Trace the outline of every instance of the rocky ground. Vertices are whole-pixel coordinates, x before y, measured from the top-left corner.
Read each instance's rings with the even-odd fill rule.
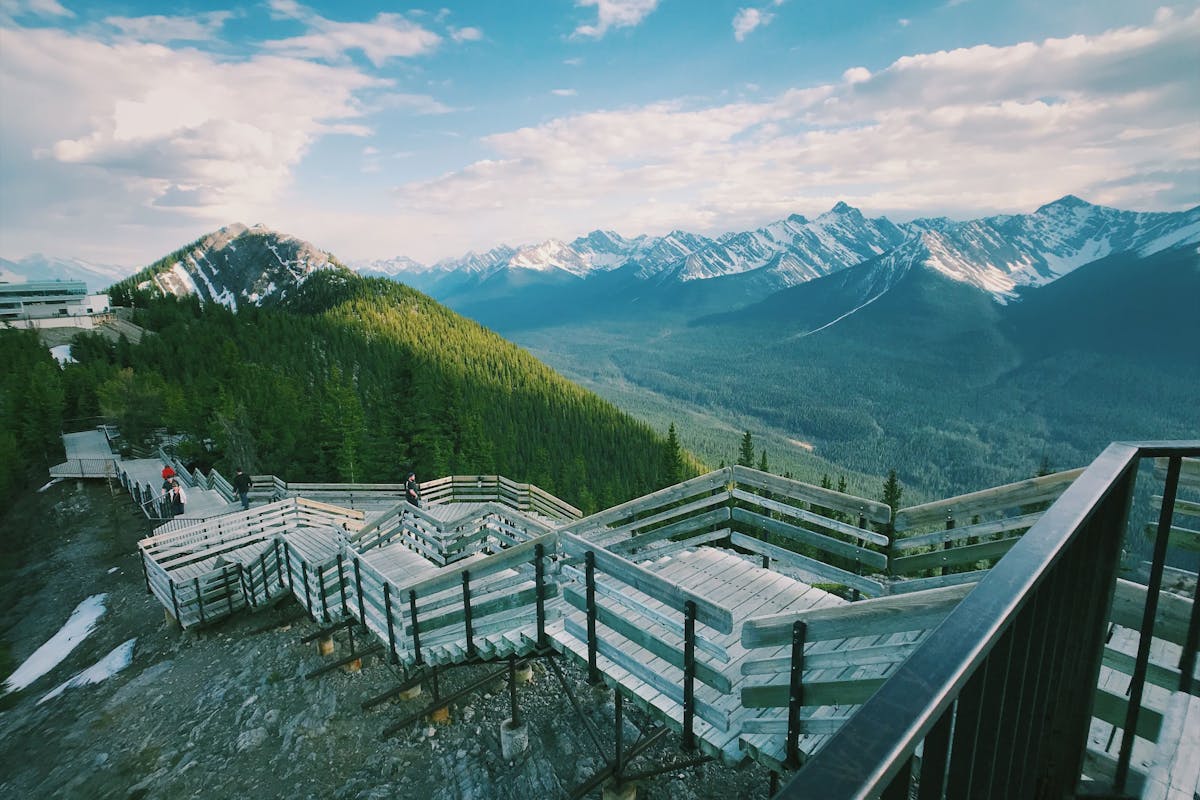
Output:
[[[159,602],[146,594],[135,543],[149,532],[149,522],[134,515],[128,498],[98,485],[69,481],[22,499],[0,517],[0,676],[6,677],[61,627],[78,603],[92,594],[107,592],[107,610],[94,632],[57,667],[24,690],[0,698],[0,798],[41,798],[420,798],[426,800],[565,797],[604,764],[554,676],[535,663],[533,683],[520,687],[519,702],[531,733],[528,753],[511,763],[500,757],[499,726],[509,713],[506,685],[500,682],[452,707],[447,725],[420,720],[389,739],[380,735],[392,722],[421,709],[429,696],[384,704],[364,713],[360,704],[399,683],[398,673],[371,658],[360,673],[335,672],[310,681],[304,675],[327,662],[300,638],[316,629],[291,601],[255,614],[244,613],[198,633],[169,627]],[[639,787],[639,798],[767,797],[768,774],[759,766],[733,770],[709,763],[644,781]],[[74,688],[38,706],[46,693],[132,637],[137,637],[132,664],[102,683]],[[613,743],[612,692],[593,692],[570,662],[559,661],[585,712],[594,722],[609,753]],[[634,767],[643,770],[685,759],[673,734]],[[632,743],[649,722],[626,703],[625,743]],[[442,690],[462,686],[485,674],[485,668],[468,668],[447,675]]]

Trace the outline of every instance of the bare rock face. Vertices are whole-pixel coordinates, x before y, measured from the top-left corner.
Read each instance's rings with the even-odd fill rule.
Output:
[[[346,269],[332,255],[303,240],[257,225],[250,227],[236,223],[208,235],[181,251],[138,285],[182,297],[195,295],[204,303],[213,302],[225,305],[235,310],[242,304],[267,305],[280,301],[316,271],[328,269]]]

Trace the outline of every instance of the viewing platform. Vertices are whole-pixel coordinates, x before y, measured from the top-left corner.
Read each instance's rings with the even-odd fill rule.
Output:
[[[410,506],[396,484],[292,485],[272,476],[254,476],[254,506],[200,519],[171,521],[140,543],[148,588],[182,627],[202,625],[290,596],[327,635],[342,629],[362,631],[346,660],[378,652],[408,676],[400,688],[437,681],[438,672],[463,665],[566,657],[658,722],[653,741],[672,731],[693,761],[756,762],[789,781],[779,797],[908,797],[908,782],[920,777],[920,797],[1062,797],[1109,788],[1112,796],[1174,798],[1195,790],[1193,696],[1198,625],[1195,598],[1162,590],[1166,553],[1200,544],[1200,442],[1112,446],[1091,466],[902,509],[735,465],[587,516],[537,487],[496,476],[451,476],[422,484],[423,507]],[[1149,574],[1119,577],[1122,550],[1148,553]],[[223,496],[228,481],[214,473],[190,479]],[[620,759],[580,792],[622,778]]]

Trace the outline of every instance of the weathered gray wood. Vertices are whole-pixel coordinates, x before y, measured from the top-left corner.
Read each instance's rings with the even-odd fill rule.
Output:
[[[1159,595],[1154,632],[1154,636],[1180,645],[1184,645],[1192,605],[1191,601],[1165,591]],[[1147,593],[1146,586],[1118,578],[1110,614],[1110,621],[1135,630],[1140,630]]]
[[[872,696],[884,682],[885,678],[865,678],[861,679],[818,681],[803,680],[803,701],[805,707],[836,705],[860,705]],[[753,708],[786,707],[789,703],[790,687],[786,684],[779,685],[747,686],[741,690],[743,708]]]
[[[1200,551],[1200,531],[1172,525],[1168,530],[1168,545],[1173,547],[1195,551]],[[1157,536],[1157,524],[1147,523],[1144,529],[1145,535],[1152,540]]]
[[[1041,517],[1041,512],[979,523],[895,540],[892,544],[892,552],[905,551],[921,547],[960,541],[967,538],[983,536],[1029,528]]]
[[[474,562],[469,566],[472,577],[480,577],[530,561],[534,558],[536,545],[542,544],[548,554],[555,550],[555,538],[557,534],[551,533],[505,550],[498,554]],[[414,591],[420,596],[461,586],[461,568],[456,564],[440,569],[439,573],[403,588],[405,592]]]
[[[948,550],[939,549],[924,553],[892,559],[890,570],[893,575],[901,575],[919,572],[938,567],[949,567],[974,564],[979,561],[999,559],[1021,540],[1019,536],[1006,539],[980,543],[972,545],[961,545]]]
[[[727,538],[732,531],[728,528],[723,528],[718,530],[694,535],[682,540],[657,543],[639,551],[631,556],[631,560],[643,563],[653,559],[659,559],[673,555],[683,550],[697,547],[703,544]]]
[[[818,734],[834,734],[849,719],[849,715],[823,716],[813,716],[810,712],[801,714],[799,722],[801,734],[813,735]],[[742,721],[742,734],[786,734],[788,730],[788,720],[784,718],[750,718]]]
[[[1196,502],[1176,497],[1173,509],[1174,513],[1187,516],[1200,517],[1200,502]],[[1160,495],[1154,495],[1151,499],[1153,506],[1156,510],[1160,508],[1164,498]]]
[[[641,602],[629,592],[623,584],[616,587],[611,586],[604,580],[602,575],[598,575],[595,583],[596,595],[608,597],[625,606],[633,612],[646,618],[672,632],[681,638],[684,634],[684,627],[681,620],[673,619],[655,608]],[[696,649],[724,662],[728,662],[729,657],[723,648],[699,632],[696,632]],[[564,565],[561,569],[563,577],[571,579],[581,586],[585,586],[585,576],[584,571]],[[672,608],[672,612],[677,614],[680,610]]]
[[[1024,505],[1056,499],[1084,470],[1080,468],[1042,476],[899,510],[896,515],[895,527],[897,531],[907,530],[919,525],[933,523],[944,523],[947,518],[969,519],[976,514],[982,515]]]
[[[611,547],[612,542],[625,543],[618,541],[625,537],[631,536],[636,539],[658,533],[658,530],[647,531],[645,530],[675,517],[686,517],[679,524],[698,518],[696,512],[715,506],[728,504],[728,496],[710,494],[690,503],[668,508],[656,514],[630,521],[620,526],[589,536],[589,540]],[[724,520],[729,518],[728,508],[717,509],[715,513],[725,512]]]
[[[730,518],[730,508],[724,507],[696,516],[687,518],[680,521],[606,546],[612,552],[624,555],[638,548],[682,534],[707,528],[713,525],[727,523]]]
[[[637,658],[629,655],[614,645],[604,636],[597,636],[597,649],[600,654],[653,687],[664,696],[681,706],[683,702],[682,676],[679,683],[675,683],[660,671],[656,670]],[[694,697],[696,716],[723,732],[729,730],[729,720],[726,714],[701,697]],[[586,629],[569,616],[564,620],[567,631],[582,641],[587,642]],[[682,708],[674,716],[677,723],[682,718]]]
[[[735,465],[732,469],[733,479],[740,485],[753,486],[784,495],[821,507],[844,512],[856,517],[861,513],[871,522],[886,524],[891,520],[892,510],[886,505],[880,502],[855,496],[777,476],[739,465]]]
[[[1092,710],[1092,716],[1118,727],[1124,727],[1128,698],[1116,695],[1101,689],[1096,692]],[[1149,741],[1156,742],[1161,728],[1163,716],[1160,711],[1150,708],[1143,704],[1138,716],[1136,735]]]
[[[807,626],[807,641],[812,642],[911,630],[927,630],[937,625],[974,586],[964,585],[930,590],[924,592],[875,598],[845,605],[769,615],[750,619],[743,624],[741,644],[747,649],[790,645],[792,624],[796,621],[805,621]]]
[[[696,604],[696,620],[723,633],[731,633],[734,621],[729,610],[701,595],[681,587],[633,562],[595,546],[586,540],[571,534],[561,533],[559,540],[564,550],[569,554],[580,556],[589,551],[593,552],[597,568],[648,595],[681,610],[689,599]]]
[[[818,652],[806,653],[804,659],[805,669],[810,670],[859,667],[895,663],[905,660],[915,649],[919,640],[912,642]],[[776,674],[789,672],[791,663],[790,653],[774,658],[742,662],[741,673],[745,675]]]
[[[989,571],[986,569],[922,578],[899,580],[889,584],[889,592],[894,595],[904,594],[931,589],[963,584],[972,584],[977,582]]]
[[[681,670],[683,669],[682,641],[668,642],[660,636],[656,636],[647,628],[640,628],[598,601],[596,605],[597,611],[597,620],[613,631],[638,645]],[[701,660],[696,659],[696,678],[723,694],[728,694],[732,689],[730,679]],[[563,590],[563,596],[571,606],[586,613],[587,607],[585,597],[567,585]]]
[[[776,512],[820,526],[866,542],[885,547],[891,542],[887,536],[863,529],[851,524],[832,519],[807,510],[737,488],[732,493],[735,499],[758,505]]]
[[[560,529],[560,532],[586,536],[597,529],[606,530],[608,525],[613,521],[625,518],[632,514],[651,509],[708,491],[724,489],[726,483],[731,480],[731,468],[727,467],[663,489],[602,511],[568,524]]]
[[[1146,682],[1173,691],[1178,690],[1181,674],[1178,669],[1150,661],[1147,665]],[[1106,646],[1103,652],[1102,663],[1106,666],[1131,676],[1134,672],[1136,661],[1133,656]]]
[[[1182,458],[1179,480],[1179,485],[1194,488],[1200,488],[1200,459],[1192,458]],[[1154,476],[1160,480],[1165,478],[1169,459],[1165,457],[1160,457],[1154,459]]]
[[[830,581],[852,587],[868,595],[876,596],[884,594],[883,585],[879,582],[824,563],[795,552],[740,533],[733,533],[730,537],[731,543],[737,546],[804,569],[826,578]]]
[[[735,521],[758,527],[796,542],[817,548],[852,561],[857,561],[876,570],[887,570],[888,560],[885,554],[874,551],[822,534],[741,508],[734,508],[731,516]]]

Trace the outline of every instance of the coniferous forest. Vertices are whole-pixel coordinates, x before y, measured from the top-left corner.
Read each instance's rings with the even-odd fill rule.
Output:
[[[230,475],[237,466],[256,474],[272,473],[290,481],[401,482],[410,467],[423,480],[450,474],[501,474],[515,480],[532,482],[589,512],[644,493],[678,479],[678,469],[695,469],[661,436],[594,395],[569,382],[524,351],[412,289],[388,281],[361,278],[345,270],[318,271],[275,308],[244,307],[236,313],[216,304],[150,295],[130,280],[111,288],[113,304],[133,307],[133,321],[151,332],[137,344],[81,332],[71,350],[78,363],[60,368],[32,333],[0,330],[0,356],[10,366],[0,387],[0,463],[7,464],[0,487],[6,495],[62,456],[56,441],[62,420],[115,420],[129,442],[140,442],[159,427],[188,435],[180,454],[203,468],[215,466]]]

